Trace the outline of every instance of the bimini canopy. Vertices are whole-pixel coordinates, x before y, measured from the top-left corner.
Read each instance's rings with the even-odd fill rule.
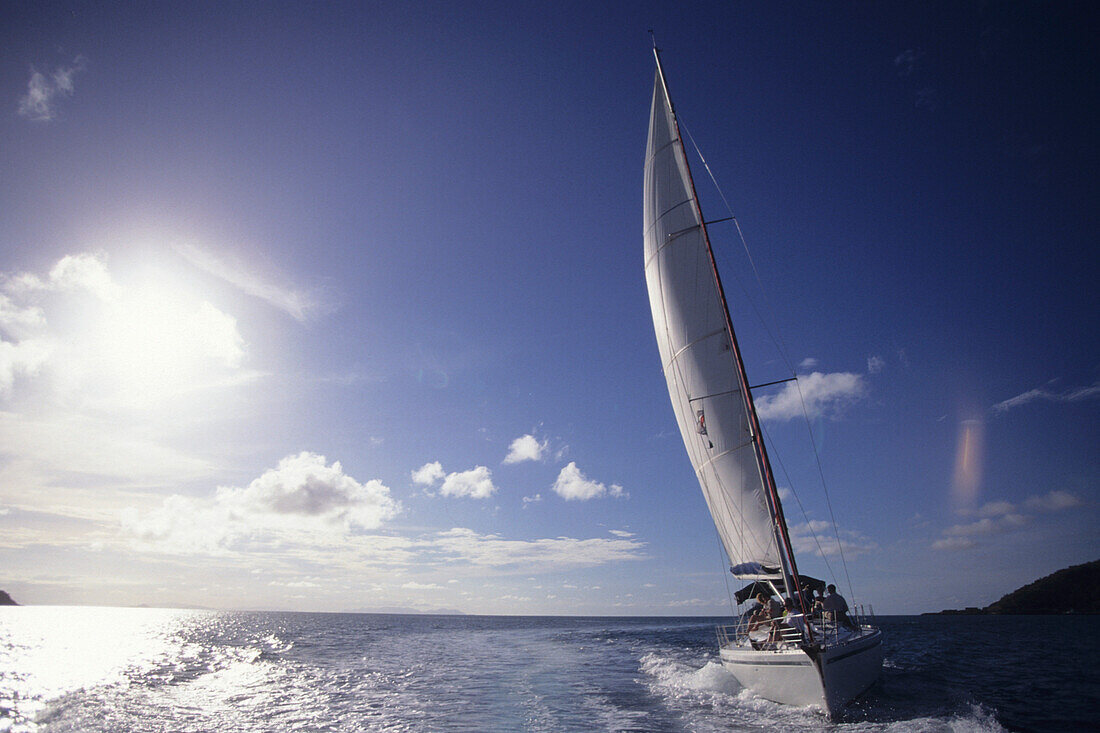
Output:
[[[737,591],[734,597],[739,605],[761,593],[769,597],[773,595],[772,586],[782,594],[788,594],[782,576],[768,582],[758,581],[751,583]],[[807,596],[813,591],[824,592],[826,585],[824,581],[805,575],[799,575],[799,582]]]

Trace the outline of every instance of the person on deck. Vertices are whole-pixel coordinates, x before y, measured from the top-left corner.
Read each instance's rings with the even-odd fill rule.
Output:
[[[846,628],[853,631],[858,630],[856,626],[848,616],[848,605],[845,599],[841,595],[836,592],[836,587],[833,583],[827,586],[827,594],[824,598],[822,604],[822,608],[827,618],[831,618],[835,621],[840,623]]]
[[[824,600],[823,591],[819,589],[814,589],[811,602],[811,608],[810,613],[816,617],[820,615],[823,609],[823,604]]]
[[[785,603],[785,615],[779,620],[773,622],[772,641],[777,643],[783,641],[792,643],[805,639],[805,620],[802,614],[798,612],[795,602],[792,598],[786,598]],[[798,632],[797,639],[793,638],[793,634],[789,633],[791,629]],[[783,632],[787,629],[788,633]]]
[[[752,614],[749,619],[748,631],[750,632],[766,624],[772,620],[782,615],[783,611],[783,606],[773,598],[770,598],[762,592],[755,596],[759,606]]]

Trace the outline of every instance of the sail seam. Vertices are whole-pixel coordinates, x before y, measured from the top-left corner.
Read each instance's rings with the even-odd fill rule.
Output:
[[[689,398],[689,402],[695,402],[703,400],[710,399],[727,395],[740,394],[742,390],[738,389],[734,389],[728,390],[722,392],[714,393],[693,398]]]
[[[701,474],[703,469],[711,464],[715,461],[729,454],[742,449],[747,446],[752,445],[752,440],[741,444],[708,458],[705,462],[703,462],[697,470],[697,473]]]
[[[653,151],[653,154],[648,157],[646,161],[646,165],[649,165],[650,162],[656,158],[659,154],[679,141],[679,137],[674,137],[665,144],[659,148]]]
[[[648,267],[649,263],[667,247],[688,234],[699,230],[700,226],[696,225],[668,235],[664,242],[659,244],[654,250],[652,254],[646,259],[645,266]]]
[[[718,329],[702,336],[686,344],[675,352],[670,358],[664,369],[666,370],[687,350],[699,343],[715,336],[720,335],[726,331],[723,329]]]
[[[666,215],[687,204],[692,203],[693,199],[689,197],[673,205],[655,217],[653,223],[643,231],[643,236],[648,235]],[[699,228],[700,225],[696,224],[683,230],[679,230],[673,234],[678,235],[695,228]]]

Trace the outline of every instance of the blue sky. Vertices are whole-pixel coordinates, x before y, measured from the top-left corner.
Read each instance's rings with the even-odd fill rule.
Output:
[[[642,272],[641,179],[653,70],[647,29],[656,29],[674,101],[740,223],[764,287],[757,288],[732,224],[711,229],[751,380],[758,384],[799,374],[839,533],[833,537],[813,449],[781,386],[757,392],[803,571],[848,581],[835,549],[841,539],[855,600],[892,614],[983,604],[1043,574],[1098,557],[1098,434],[1096,77],[1091,65],[1095,19],[1059,4],[796,6],[615,4],[407,3],[112,5],[40,3],[5,6],[0,49],[0,586],[25,603],[174,604],[307,610],[454,609],[472,613],[721,614],[730,609],[719,544],[675,427],[657,356]],[[729,215],[701,165],[692,160],[706,216]],[[777,350],[756,312],[782,337]]]

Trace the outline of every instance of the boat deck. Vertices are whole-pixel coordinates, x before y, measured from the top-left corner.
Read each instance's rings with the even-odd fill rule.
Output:
[[[720,649],[750,649],[758,651],[779,651],[800,650],[803,644],[811,643],[822,650],[850,643],[862,637],[878,632],[874,626],[867,623],[861,608],[849,615],[855,628],[848,628],[835,620],[818,614],[811,615],[808,619],[802,614],[790,614],[760,625],[751,632],[747,613],[735,624],[718,626],[716,630]],[[805,634],[798,626],[806,629]]]

